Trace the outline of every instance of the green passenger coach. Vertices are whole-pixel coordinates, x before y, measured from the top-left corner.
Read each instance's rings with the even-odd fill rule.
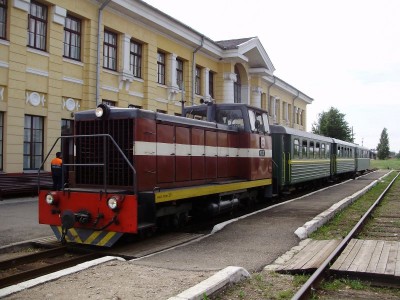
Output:
[[[276,181],[275,188],[279,190],[276,192],[287,190],[289,186],[301,185],[303,183],[329,179],[332,174],[331,163],[333,140],[334,139],[278,125],[271,125],[270,128],[273,140],[273,154],[274,166],[273,177]]]

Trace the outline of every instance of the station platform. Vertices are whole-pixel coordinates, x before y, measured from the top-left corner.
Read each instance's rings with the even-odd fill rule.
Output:
[[[330,268],[330,273],[355,279],[366,280],[378,285],[393,286],[399,287],[400,283],[400,242],[394,241],[370,240],[352,239],[341,254]],[[298,248],[291,251],[294,253],[290,259],[285,258],[284,256],[276,260],[274,264],[266,267],[268,269],[282,272],[295,273],[302,273],[315,271],[329,256],[340,243],[342,240],[314,240],[308,239],[301,243]]]

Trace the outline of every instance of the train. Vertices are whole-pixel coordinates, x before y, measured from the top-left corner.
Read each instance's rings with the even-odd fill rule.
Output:
[[[270,125],[268,111],[242,103],[218,104],[210,102],[200,105],[183,107],[181,116],[170,115],[138,108],[121,108],[100,104],[95,109],[77,112],[74,117],[74,135],[58,137],[49,154],[60,142],[63,159],[62,190],[45,189],[39,190],[39,223],[50,225],[57,239],[62,242],[111,247],[124,236],[134,236],[160,228],[185,224],[192,216],[212,217],[291,190],[313,182],[328,180],[344,175],[349,176],[369,169],[369,155],[367,149],[354,144],[277,125]]]

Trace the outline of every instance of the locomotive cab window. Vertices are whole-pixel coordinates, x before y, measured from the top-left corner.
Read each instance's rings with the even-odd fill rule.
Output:
[[[253,132],[264,133],[269,132],[268,119],[267,114],[263,113],[257,111],[249,110],[249,115],[251,131]]]
[[[188,111],[186,114],[186,118],[201,120],[207,120],[207,109],[203,109],[205,110],[196,110]]]
[[[244,129],[244,121],[242,111],[239,109],[218,109],[216,112],[216,119],[217,123],[224,124],[230,126],[234,128]]]

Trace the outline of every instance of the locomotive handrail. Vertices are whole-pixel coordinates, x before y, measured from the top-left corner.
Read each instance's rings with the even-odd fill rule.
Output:
[[[133,173],[133,191],[135,195],[137,192],[137,181],[136,170],[132,164],[123,152],[114,139],[111,135],[107,134],[94,134],[92,135],[75,135],[61,136],[56,139],[39,168],[38,173],[38,192],[40,192],[40,172],[42,169],[48,158],[58,142],[63,139],[87,138],[88,137],[92,138],[97,137],[109,138],[112,142],[132,171]],[[62,182],[64,182],[64,166],[93,166],[95,165],[107,167],[107,163],[98,164],[62,164]],[[106,172],[103,172],[104,176],[104,192],[107,193],[107,177]],[[105,147],[106,149],[106,143],[103,143],[104,151],[105,155],[107,153]],[[64,191],[64,184],[62,188]],[[105,159],[106,161],[106,156]]]

